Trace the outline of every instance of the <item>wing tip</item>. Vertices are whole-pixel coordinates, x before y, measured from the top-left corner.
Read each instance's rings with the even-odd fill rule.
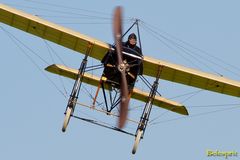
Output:
[[[48,66],[43,70],[49,71],[47,72],[52,72],[54,68],[55,70],[57,67],[57,65],[55,64],[53,64]]]
[[[189,114],[189,113],[186,107],[185,106],[181,106],[183,107],[183,115],[184,115],[188,116]]]
[[[171,111],[184,115],[188,116],[189,114],[189,113],[186,107],[182,105],[182,106],[177,107],[172,109]]]

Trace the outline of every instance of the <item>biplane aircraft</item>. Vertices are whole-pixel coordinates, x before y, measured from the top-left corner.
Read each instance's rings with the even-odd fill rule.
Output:
[[[120,131],[124,126],[127,119],[128,106],[130,98],[135,99],[146,103],[136,129],[134,146],[131,153],[135,154],[139,143],[143,136],[147,126],[152,107],[153,106],[157,106],[182,115],[187,115],[189,114],[184,105],[165,98],[158,94],[158,83],[160,79],[215,92],[232,96],[240,97],[240,82],[229,79],[219,76],[188,68],[160,60],[144,56],[128,48],[122,47],[122,40],[121,7],[117,7],[114,12],[113,23],[114,37],[115,41],[114,46],[66,28],[47,21],[40,18],[12,8],[2,4],[0,4],[0,22],[60,45],[85,55],[78,70],[70,68],[66,66],[55,64],[49,66],[45,69],[52,73],[60,75],[75,80],[75,82],[66,108],[62,131],[65,132],[70,119],[73,115],[79,94],[82,82],[98,87],[97,90],[94,99],[93,97],[92,109],[94,109],[99,90],[102,89],[104,94],[106,113],[111,115],[111,111],[116,107],[120,106],[118,130]],[[101,78],[85,72],[87,64],[88,57],[91,57],[101,61],[106,54],[110,54],[112,59],[111,61],[107,61],[107,63],[101,64],[104,68]],[[149,85],[151,89],[149,93],[140,90],[134,87],[137,77],[143,77],[144,75],[156,78],[155,79],[154,83]],[[106,98],[109,98],[105,94],[105,90],[113,91],[118,90],[118,98],[111,98],[112,100],[110,106],[107,102]],[[138,70],[141,64],[143,66],[142,75],[139,75],[139,70]],[[92,66],[93,68],[97,66]]]

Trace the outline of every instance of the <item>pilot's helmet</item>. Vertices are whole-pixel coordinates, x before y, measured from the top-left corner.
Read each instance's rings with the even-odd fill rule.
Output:
[[[135,33],[131,33],[128,37],[128,40],[133,39],[137,40],[137,37]]]

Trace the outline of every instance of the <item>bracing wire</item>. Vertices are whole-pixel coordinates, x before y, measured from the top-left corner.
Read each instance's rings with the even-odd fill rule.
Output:
[[[48,64],[48,63],[35,52],[24,44],[24,43],[19,40],[12,34],[6,30],[1,26],[0,27],[4,32],[12,41],[19,49],[33,64],[43,75],[55,88],[59,93],[63,95],[64,98],[67,98],[67,94],[66,96],[65,93],[61,91],[58,87],[46,74],[46,73],[43,72],[41,68],[33,59],[30,55],[25,52],[25,50],[19,45],[21,45],[27,49],[29,50],[29,52],[35,55],[37,55],[38,58],[44,62]]]
[[[106,17],[96,16],[84,14],[79,13],[71,12],[60,10],[46,9],[47,8],[34,7],[22,5],[17,4],[13,4],[7,3],[9,5],[21,7],[26,8],[38,10],[50,12],[54,13],[58,13],[68,15],[82,16],[90,19],[90,18],[105,19],[111,19],[111,17]]]
[[[98,11],[83,9],[81,8],[71,7],[63,5],[56,4],[47,2],[42,2],[31,0],[24,0],[26,1],[38,4],[40,4],[48,6],[52,6],[54,7],[67,9],[80,11],[84,11],[86,12],[100,14],[104,15],[108,15],[110,14]]]
[[[165,34],[174,39],[186,45],[195,50],[201,52],[199,53],[203,53],[212,58],[215,60],[217,59],[219,61],[229,66],[233,69],[238,71],[239,73],[240,69],[239,67],[232,64],[228,63],[222,59],[211,54],[204,50],[194,46],[191,44],[176,37],[166,32],[161,30],[154,26],[145,22],[144,23],[153,28],[160,31]],[[205,60],[209,60],[207,57]],[[214,63],[216,62],[214,61],[210,61]],[[218,65],[221,67],[219,64]]]
[[[2,27],[0,26],[2,30],[6,33],[7,33],[8,37],[10,35],[13,39],[19,43],[32,53],[37,57],[39,58],[37,59],[39,59],[47,65],[49,65],[49,63],[40,56],[34,51],[29,47],[22,42],[18,39],[15,37],[17,36],[15,36],[6,30]]]
[[[55,18],[53,19],[59,18],[68,20],[71,19],[84,19],[89,21],[85,22],[75,22],[77,21],[71,22],[65,22],[61,21],[57,22],[55,20],[55,23],[62,24],[82,24],[86,25],[93,24],[97,24],[102,25],[111,24],[112,16],[111,14],[97,11],[83,9],[79,8],[69,7],[61,5],[46,2],[28,1],[29,2],[35,3],[37,4],[41,4],[49,7],[49,6],[57,8],[59,8],[62,10],[54,9],[49,9],[40,7],[36,7],[28,6],[20,4],[16,4],[6,3],[9,5],[16,6],[24,8],[27,8],[35,10],[39,10],[56,14],[57,13],[59,14],[57,15],[41,14],[37,14],[34,16],[49,18]],[[123,22],[126,23],[130,22],[131,18],[123,18]],[[93,20],[97,20],[98,21],[93,21]],[[71,11],[66,11],[69,10]]]
[[[64,62],[63,61],[53,49],[47,42],[47,41],[43,39],[44,43],[46,46],[51,59],[54,64],[55,64],[55,61],[53,56],[52,53],[54,53],[54,54],[64,65]],[[68,93],[66,89],[65,85],[61,76],[59,75],[58,77],[61,84],[64,90],[66,96],[67,94],[68,96]]]
[[[239,103],[236,103],[232,104],[219,104],[205,105],[193,105],[187,107],[189,108],[208,108],[223,107],[236,106],[240,106],[240,104]]]
[[[174,53],[180,56],[185,60],[187,61],[195,67],[199,69],[200,69],[200,67],[194,63],[194,62],[185,56],[180,52],[177,51],[179,50],[177,50],[173,47],[164,41],[155,34],[148,30],[143,27],[143,31],[144,30],[150,34],[163,44],[168,48],[172,50],[173,52]]]
[[[99,109],[95,107],[94,108],[91,106],[78,102],[77,101],[77,105],[88,108],[95,111],[103,113],[116,118],[119,118],[119,115],[111,112],[108,112],[102,109]],[[95,117],[88,115],[90,114],[85,114],[87,115],[91,118],[93,118],[93,119],[105,124],[109,125],[113,125],[112,124],[101,121],[100,121]],[[135,120],[131,119],[128,118],[127,121],[132,123],[139,124],[139,122]],[[82,114],[82,109],[81,112]],[[128,128],[130,128],[129,126]]]
[[[178,95],[173,97],[167,98],[170,99],[172,99],[170,100],[175,99],[181,97],[190,95],[198,93],[205,91],[206,90],[200,89],[195,91],[194,91],[182,94],[183,95]]]
[[[86,18],[90,18],[88,19],[94,18],[92,19],[97,18],[101,18],[99,19],[103,18],[104,20],[104,17],[91,16],[87,17],[86,15],[81,15],[82,16]],[[180,45],[176,43],[175,42],[176,47],[177,45],[180,50],[182,47],[183,52],[185,50],[186,53],[188,51],[185,49]],[[192,91],[192,93],[188,93],[188,96],[190,94],[194,94],[190,96],[190,98],[195,95],[195,93],[197,93],[201,92],[203,90],[198,90],[200,91],[196,91],[193,93]],[[33,65],[37,65],[37,68],[41,71],[40,67],[36,64],[35,63],[33,60],[32,61],[30,56],[30,60],[35,64]],[[213,113],[222,111],[224,110],[217,110],[219,111],[206,112],[207,114],[209,113]],[[21,51],[24,52],[26,52],[21,48],[20,48],[18,44],[16,44]],[[18,40],[16,40],[14,41],[10,36],[8,37],[12,39],[15,44],[17,42],[14,42]],[[29,52],[36,53],[30,49],[27,50],[31,51]],[[66,14],[76,14],[74,13],[63,13]],[[172,48],[172,47],[165,42],[163,43],[165,43]],[[165,114],[167,113],[163,113],[162,115],[161,113],[161,116]],[[22,44],[24,46],[26,47],[24,48],[28,48],[26,46]],[[180,95],[183,96],[187,95],[187,94],[183,95]],[[154,32],[151,33],[154,35]],[[199,114],[202,115],[203,115],[203,113]],[[27,57],[30,55],[26,55]],[[185,99],[188,100],[189,98]],[[195,115],[190,116],[192,117]],[[20,44],[22,43],[20,42],[19,42]],[[38,58],[41,59],[41,58],[42,57]],[[38,57],[37,54],[36,56]],[[48,62],[43,62],[46,63]],[[176,96],[179,97],[180,97],[180,96]],[[80,14],[78,15],[80,16]],[[219,74],[218,72],[217,74]],[[176,98],[175,96],[174,98]],[[162,123],[161,121],[160,123]],[[64,96],[64,93],[63,94]]]
[[[53,15],[37,14],[36,16],[48,17],[57,18],[73,18],[90,19],[106,20],[110,21],[112,20],[112,16],[111,14],[97,11],[93,11],[79,8],[68,7],[60,5],[49,3],[44,2],[40,2],[32,1],[38,4],[43,4],[49,6],[60,8],[63,10],[49,9],[45,8],[28,6],[19,4],[6,3],[6,4],[14,6],[22,7],[23,8],[27,8],[35,10],[39,10],[48,12],[53,13],[57,13],[62,14],[66,16],[63,16],[59,15]],[[127,21],[131,20],[131,18],[123,18],[123,22],[124,21],[128,20]],[[88,12],[86,14],[79,13],[79,11],[84,12]],[[74,10],[78,11],[78,12],[72,12],[73,9]],[[72,10],[71,11],[66,11],[66,9]],[[67,17],[66,15],[70,15],[68,16]],[[102,15],[104,16],[101,16]]]
[[[197,114],[190,115],[188,116],[175,118],[167,120],[160,121],[158,122],[150,123],[151,126],[160,124],[170,122],[179,120],[184,119],[196,117],[203,116],[215,113],[226,111],[230,110],[239,109],[240,107],[240,105],[237,106],[229,108],[216,110],[207,112],[205,112]]]
[[[210,70],[215,73],[219,75],[222,75],[219,73],[214,69],[207,64],[205,63],[205,59],[203,60],[200,59],[195,56],[195,53],[191,53],[193,52],[191,51],[185,47],[172,40],[157,32],[145,25],[144,25],[152,34],[153,35],[160,41],[164,44],[169,48],[175,51],[175,53],[179,53],[182,57],[190,62],[195,66],[197,65],[191,61],[184,56],[180,53],[186,53],[185,54],[190,57],[194,60],[198,62],[199,64],[203,65]],[[179,52],[169,45],[170,44],[179,49],[182,52]],[[169,44],[165,43],[168,42]],[[198,65],[197,68],[199,68]],[[203,58],[202,56],[201,58]]]
[[[56,4],[47,2],[42,2],[31,0],[24,0],[26,1],[38,4],[41,4],[46,6],[50,6],[58,8],[67,9],[78,11],[85,12],[98,15],[104,15],[108,17],[102,17],[105,19],[110,19],[110,20],[112,19],[112,15],[111,13],[107,13],[94,10],[82,9],[84,8],[71,7],[63,5]],[[123,20],[129,20],[133,19],[130,17],[126,17],[128,18],[123,18]]]
[[[177,45],[178,46],[184,50],[186,51],[184,52],[190,54],[193,56],[197,56],[202,59],[204,60],[202,61],[201,59],[201,64],[205,65],[206,67],[219,75],[223,75],[219,73],[214,69],[205,63],[206,62],[207,62],[214,65],[218,67],[235,75],[240,76],[240,75],[238,72],[240,71],[240,68],[231,64],[228,63],[221,59],[221,58],[214,56],[207,52],[192,45],[191,44],[173,36],[145,22],[143,22],[144,26],[151,30],[155,33],[166,38]],[[223,63],[228,66],[229,66],[233,69],[239,71],[237,72],[235,72],[226,67],[222,66],[223,65],[218,64],[216,60],[217,60],[222,63]],[[169,36],[170,38],[168,38],[161,34],[156,31],[159,31],[159,30],[166,35]],[[198,52],[196,52],[192,51],[186,47],[183,45],[185,45],[196,51]],[[200,62],[200,59],[196,58],[195,59]],[[208,56],[206,59],[204,56],[204,55]],[[174,42],[173,40],[169,39],[171,38],[175,40]],[[198,53],[202,53],[205,55],[200,54]],[[212,58],[213,60],[209,59]],[[178,43],[179,41],[181,43]],[[176,42],[177,40],[178,42]]]
[[[63,60],[58,54],[51,46],[44,38],[43,40],[47,47],[49,51],[49,52],[54,54],[62,64],[66,66],[65,62]],[[52,54],[50,54],[50,55],[51,55]]]

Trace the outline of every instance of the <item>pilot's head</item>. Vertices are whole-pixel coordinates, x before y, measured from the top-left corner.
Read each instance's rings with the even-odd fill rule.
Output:
[[[128,36],[128,40],[129,44],[135,46],[137,42],[137,36],[133,33],[132,33]]]

